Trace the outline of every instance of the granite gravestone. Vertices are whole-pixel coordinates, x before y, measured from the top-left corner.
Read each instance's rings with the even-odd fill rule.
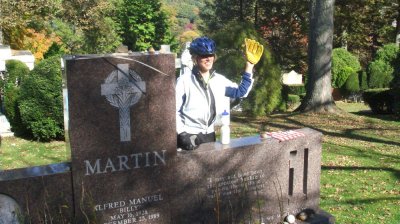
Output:
[[[164,223],[170,219],[169,214],[163,207],[167,207],[166,194],[162,179],[168,168],[169,161],[176,153],[175,116],[175,77],[174,54],[142,54],[136,53],[123,56],[105,57],[94,56],[72,57],[65,60],[67,90],[68,94],[69,135],[72,158],[72,170],[74,191],[75,209],[76,218],[78,223],[92,222],[103,223]]]
[[[70,163],[55,164],[10,170],[0,171],[0,199],[0,215],[0,224],[19,223],[21,224],[26,223],[58,223],[62,224],[73,223],[73,194],[70,169]]]
[[[257,136],[233,139],[230,145],[222,145],[218,142],[201,145],[197,151],[179,153],[174,160],[174,169],[173,176],[175,183],[170,191],[171,201],[174,208],[171,212],[173,223],[280,223],[288,214],[297,215],[303,211],[307,213],[309,217],[305,223],[334,223],[334,218],[330,215],[319,209],[319,201],[321,145],[321,133],[305,128],[297,131],[305,136],[282,142],[273,138],[263,139]]]

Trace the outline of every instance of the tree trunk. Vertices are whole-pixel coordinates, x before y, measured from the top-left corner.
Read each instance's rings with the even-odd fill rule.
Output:
[[[398,0],[397,7],[397,11],[398,15],[397,13],[396,24],[396,39],[395,41],[397,42],[395,42],[398,47],[400,43],[400,0]]]
[[[240,21],[244,21],[244,16],[243,13],[244,15],[243,10],[243,0],[240,0]]]
[[[0,25],[0,45],[3,45],[3,36],[2,29],[2,25]],[[2,16],[2,10],[0,6],[0,18],[4,18]]]
[[[256,0],[255,3],[254,19],[254,26],[257,30],[258,24],[258,0]]]
[[[307,90],[305,98],[297,111],[310,112],[334,112],[338,111],[333,99],[331,89],[331,73],[332,55],[333,33],[333,22],[334,0],[326,0],[322,1],[318,0],[311,0],[310,5],[310,27],[308,53],[309,65],[309,70],[308,74],[309,76],[306,88]]]

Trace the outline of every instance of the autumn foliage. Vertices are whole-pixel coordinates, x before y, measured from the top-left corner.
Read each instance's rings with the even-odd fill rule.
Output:
[[[24,48],[30,50],[34,55],[35,59],[39,61],[43,59],[43,56],[48,50],[53,43],[61,44],[61,42],[60,38],[53,33],[52,34],[48,34],[45,30],[38,32],[33,29],[27,29],[27,33],[25,38],[24,41]]]

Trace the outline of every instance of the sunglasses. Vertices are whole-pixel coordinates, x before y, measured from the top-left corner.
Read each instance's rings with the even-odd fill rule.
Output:
[[[205,55],[199,55],[198,57],[202,59],[205,58],[213,57],[216,55],[214,54],[209,54]]]

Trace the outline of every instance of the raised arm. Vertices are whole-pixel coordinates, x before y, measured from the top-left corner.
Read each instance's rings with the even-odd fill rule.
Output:
[[[253,69],[255,64],[257,64],[261,57],[263,53],[264,47],[258,42],[254,40],[245,38],[245,43],[246,49],[245,47],[246,62],[245,71],[243,75],[242,74],[242,78],[241,82],[237,88],[235,87],[226,87],[225,94],[225,96],[232,98],[237,98],[246,97],[250,91],[252,87],[254,81],[253,78]]]

